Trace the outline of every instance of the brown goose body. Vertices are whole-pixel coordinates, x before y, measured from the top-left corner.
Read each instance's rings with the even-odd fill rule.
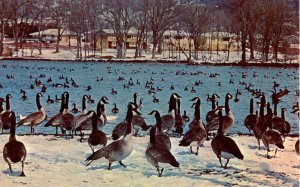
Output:
[[[258,142],[258,146],[260,150],[260,141],[262,138],[263,133],[267,130],[267,126],[266,119],[264,115],[264,104],[261,104],[260,109],[260,113],[258,121],[253,127],[253,131],[254,135]],[[262,96],[261,101],[261,103],[265,103],[265,98],[266,97]]]
[[[223,123],[222,125],[222,129],[223,133],[227,132],[234,122],[234,117],[229,107],[229,99],[233,98],[232,97],[230,93],[227,93],[225,99],[225,107],[226,115],[219,117],[221,116],[219,116],[215,118],[206,125],[206,128],[207,132],[213,131],[218,129],[220,125],[219,121],[221,120],[218,118],[222,118]]]
[[[148,162],[156,168],[158,172],[158,176],[161,177],[164,169],[165,167],[169,167],[171,166],[175,167],[179,167],[180,165],[176,160],[174,156],[171,153],[171,152],[158,144],[156,144],[156,137],[155,135],[156,131],[156,127],[152,127],[152,128],[150,131],[150,142],[147,149],[145,153],[146,159],[147,157]]]
[[[156,130],[155,136],[156,142],[156,144],[159,145],[164,148],[170,151],[171,149],[171,142],[169,136],[162,130],[161,123],[161,118],[160,114],[157,110],[154,110],[148,114],[150,115],[154,115],[156,119],[156,126],[155,124]]]
[[[197,147],[197,152],[194,154],[198,155],[199,146],[200,146],[204,143],[207,138],[207,132],[200,118],[200,98],[196,98],[195,110],[194,115],[194,119],[190,125],[190,129],[184,134],[183,139],[179,142],[179,146],[190,146],[191,153],[193,153],[192,147],[195,146]]]
[[[7,94],[6,97],[6,110],[1,114],[2,128],[2,133],[3,131],[3,130],[7,130],[10,129],[11,123],[9,116],[10,114],[10,98],[11,98],[13,97],[9,94]]]
[[[43,122],[46,118],[46,114],[45,109],[41,106],[40,101],[41,94],[39,92],[36,96],[36,103],[38,111],[30,114],[23,119],[18,123],[18,126],[23,126],[21,125],[30,126],[31,128],[31,133],[35,133],[34,132],[35,127]]]
[[[12,111],[9,117],[11,121],[11,129],[9,141],[10,142],[6,143],[3,149],[3,157],[5,161],[9,166],[10,171],[12,172],[11,164],[21,162],[22,166],[22,171],[20,176],[25,176],[24,171],[24,164],[26,157],[27,152],[26,151],[25,145],[21,142],[16,140],[15,133],[16,123],[16,119],[14,111],[13,113]]]
[[[128,105],[128,110],[127,115],[128,113],[127,120],[127,130],[125,136],[120,140],[115,141],[95,152],[86,159],[87,165],[87,166],[91,164],[92,161],[105,157],[108,161],[109,159],[109,164],[108,168],[110,171],[112,162],[119,161],[120,165],[124,167],[126,167],[122,162],[122,160],[128,157],[131,153],[133,149],[132,134],[133,127],[132,126],[132,118],[133,114],[132,109],[132,104]]]
[[[244,119],[244,124],[249,131],[251,135],[251,130],[253,130],[254,123],[255,125],[258,121],[258,115],[253,113],[253,107],[254,103],[253,98],[251,98],[250,103],[250,114],[246,116],[245,121]]]
[[[102,148],[102,147],[106,146],[107,142],[107,139],[106,134],[99,130],[98,131],[97,120],[97,115],[92,110],[92,130],[91,134],[90,134],[88,139],[88,143],[91,148],[93,153],[94,153],[94,148],[98,147]]]
[[[223,121],[222,123],[222,118],[219,118],[220,122],[220,126],[218,130],[218,134],[214,137],[211,143],[211,146],[214,152],[218,158],[221,165],[221,167],[223,167],[221,159],[222,158],[228,159],[224,167],[225,168],[227,168],[227,165],[230,159],[234,158],[243,159],[244,157],[239,148],[235,142],[235,141],[228,137],[224,136],[223,132],[222,131],[222,127]],[[219,117],[222,116],[222,113],[220,109],[219,113]]]

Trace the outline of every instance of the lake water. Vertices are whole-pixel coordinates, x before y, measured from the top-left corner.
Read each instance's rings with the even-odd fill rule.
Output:
[[[167,113],[169,95],[175,92],[182,96],[181,103],[181,114],[186,109],[188,116],[193,117],[193,109],[190,107],[192,103],[189,100],[196,96],[201,97],[201,118],[205,121],[206,114],[211,108],[211,103],[206,101],[207,94],[217,93],[222,98],[219,99],[219,105],[224,105],[224,97],[228,91],[234,96],[237,88],[243,93],[239,97],[240,101],[237,103],[230,101],[230,107],[235,118],[235,121],[229,132],[232,133],[249,133],[243,123],[245,118],[249,112],[249,101],[252,95],[245,90],[245,86],[239,84],[239,81],[254,84],[254,89],[260,89],[265,93],[267,101],[271,101],[272,87],[275,79],[280,84],[279,88],[287,87],[291,92],[286,96],[282,98],[278,106],[278,116],[283,106],[287,109],[286,116],[286,120],[292,125],[292,134],[298,134],[299,129],[298,118],[295,114],[291,114],[292,106],[299,100],[295,93],[299,86],[298,73],[298,69],[294,68],[230,67],[196,66],[189,66],[182,64],[125,63],[89,62],[56,62],[34,61],[0,61],[0,73],[1,77],[0,82],[3,86],[0,90],[0,97],[5,97],[9,92],[13,97],[11,100],[11,110],[15,111],[17,115],[27,115],[32,112],[36,111],[35,98],[36,93],[41,91],[41,87],[30,89],[30,85],[34,83],[36,77],[47,87],[47,91],[41,99],[41,102],[47,113],[48,117],[50,117],[58,112],[61,103],[47,104],[46,101],[49,94],[53,100],[56,94],[60,97],[61,92],[70,91],[70,101],[69,108],[72,108],[71,103],[76,103],[78,108],[81,109],[81,99],[84,94],[91,95],[95,100],[95,104],[87,104],[87,109],[95,109],[98,101],[102,96],[108,96],[110,105],[106,105],[106,116],[116,116],[110,112],[113,107],[112,103],[117,103],[117,106],[120,110],[116,119],[109,121],[103,130],[110,135],[115,124],[125,119],[127,103],[133,100],[133,93],[136,92],[143,98],[143,107],[140,111],[148,124],[154,124],[155,120],[153,116],[146,115],[156,108],[163,115]],[[70,88],[59,87],[61,88],[51,87],[52,83],[64,83],[65,80],[58,79],[62,74],[69,79],[73,78],[79,86],[79,88],[75,88],[70,85]],[[150,81],[152,77],[155,88],[158,87],[163,90],[156,93],[159,103],[152,103],[153,95],[149,95],[145,85],[146,81]],[[56,129],[51,127],[45,128],[43,123],[35,129],[35,133],[54,133]],[[131,77],[134,84],[138,80],[141,84],[136,84],[124,90],[123,85],[128,83]],[[17,133],[26,133],[30,132],[30,127],[17,127]],[[20,89],[25,90],[29,99],[25,101],[21,101]],[[199,86],[194,86],[196,93],[191,93],[191,88],[196,80],[204,83]],[[210,78],[209,75],[216,73],[221,74],[215,78]],[[242,72],[247,72],[248,78],[242,78]],[[119,92],[115,95],[111,95],[112,88]],[[5,75],[13,75],[15,79],[7,79]],[[124,77],[126,81],[118,81],[118,76]],[[93,88],[89,91],[85,90],[89,84]],[[51,77],[54,82],[50,83],[45,82]],[[39,74],[45,74],[46,78],[39,78]],[[175,90],[170,90],[171,83],[175,88]],[[103,80],[96,82],[97,78],[101,79],[103,76]],[[230,78],[235,84],[229,84]],[[189,91],[183,91],[187,85]],[[4,63],[8,65],[6,68],[3,67]],[[230,72],[236,76],[231,77]],[[222,86],[217,86],[219,81]],[[252,77],[256,73],[258,77]],[[255,110],[259,109],[255,104]],[[255,99],[255,103],[260,100]]]

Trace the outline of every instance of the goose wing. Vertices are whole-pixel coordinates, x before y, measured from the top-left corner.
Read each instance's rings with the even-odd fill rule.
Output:
[[[35,124],[33,123],[36,122],[42,123],[41,122],[45,119],[41,119],[45,117],[44,116],[43,113],[39,111],[40,112],[35,112],[30,114],[23,119],[18,123],[18,126],[25,125]]]
[[[162,124],[160,125],[162,125],[162,129],[165,130],[170,130],[175,124],[175,120],[173,116],[171,115],[165,115],[161,117]]]
[[[180,164],[176,161],[175,157],[167,150],[159,146],[155,145],[156,146],[152,146],[146,150],[146,156],[150,163],[154,163],[154,166],[158,167],[158,163],[168,163],[173,166],[175,167],[179,167]]]
[[[135,126],[139,126],[144,130],[146,130],[150,127],[152,126],[148,126],[145,121],[141,116],[137,115],[136,115],[134,116],[133,116],[132,120],[132,124]]]

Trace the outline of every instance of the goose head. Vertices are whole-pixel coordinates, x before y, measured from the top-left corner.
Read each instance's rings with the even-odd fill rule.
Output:
[[[226,95],[226,99],[232,99],[232,97],[231,93],[228,92]]]

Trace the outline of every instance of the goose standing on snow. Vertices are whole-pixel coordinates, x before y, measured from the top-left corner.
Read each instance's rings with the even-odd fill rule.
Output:
[[[19,122],[18,125],[18,127],[23,125],[26,126],[30,126],[31,128],[31,133],[35,133],[34,132],[35,127],[44,121],[46,117],[46,113],[44,108],[41,106],[40,101],[40,97],[43,96],[39,93],[37,93],[36,96],[36,104],[38,111],[30,114]]]
[[[206,114],[206,122],[208,123],[214,119],[214,118],[218,116],[217,113],[218,109],[216,103],[217,105],[218,100],[217,102],[217,98],[221,98],[216,94],[213,94],[211,98],[210,99],[208,94],[208,99],[206,100],[211,101],[212,105],[212,107],[210,111]]]
[[[165,167],[169,167],[171,166],[175,167],[179,167],[180,165],[176,160],[174,156],[171,153],[171,152],[163,147],[160,146],[160,144],[157,144],[155,133],[156,133],[156,127],[152,127],[150,131],[150,142],[147,149],[145,153],[147,159],[149,163],[155,167],[157,167],[156,168],[158,172],[158,176],[161,177],[164,169]]]
[[[70,135],[72,130],[72,129],[74,125],[75,118],[73,114],[70,113],[68,109],[69,99],[69,92],[64,92],[65,96],[64,109],[62,117],[61,115],[62,121],[60,124],[60,128],[62,129],[63,134],[67,135],[66,134],[67,129],[68,130]]]
[[[280,134],[284,137],[284,141],[285,141],[285,137],[290,133],[291,129],[290,123],[285,120],[285,114],[286,108],[282,108],[281,111],[281,118],[277,118],[277,120],[272,120],[272,128],[278,130]]]
[[[10,98],[12,98],[11,94],[7,94],[6,97],[5,101],[6,103],[6,108],[5,112],[3,112],[1,116],[1,120],[3,124],[2,125],[2,132],[3,134],[3,130],[8,130],[10,128],[11,122],[10,117],[9,119],[10,111]]]
[[[275,158],[278,148],[283,149],[284,149],[283,141],[280,134],[277,130],[273,130],[272,128],[272,124],[271,119],[266,119],[267,126],[270,128],[262,134],[262,141],[265,146],[267,149],[267,158],[270,159],[269,153],[270,151],[270,145],[275,145],[276,147],[274,157]],[[272,115],[267,115],[270,116]]]
[[[181,115],[181,109],[180,111],[181,106],[181,102],[180,99],[177,99],[177,105],[175,117],[175,132],[181,135],[183,132],[184,127],[184,123],[183,119]]]
[[[85,118],[87,113],[86,100],[87,98],[88,100],[88,96],[86,95],[85,94],[82,98],[82,110],[81,114],[80,114],[75,117],[74,128],[74,129],[76,129],[78,125],[82,122],[83,118]],[[75,134],[76,134],[76,130],[75,130]]]
[[[156,123],[155,128],[156,126],[156,131],[155,135],[156,143],[160,145],[162,147],[163,147],[169,151],[171,150],[171,142],[169,136],[166,135],[162,129],[161,124],[162,123],[160,113],[156,110],[154,110],[147,115],[154,115],[156,119]]]
[[[101,148],[105,146],[106,146],[107,142],[107,138],[105,133],[104,133],[100,130],[98,130],[98,126],[97,123],[98,119],[97,115],[94,111],[90,111],[86,114],[91,115],[92,115],[92,130],[91,134],[90,134],[88,139],[88,143],[91,148],[91,149],[94,154],[94,149],[97,148]]]
[[[193,121],[192,121],[189,126],[191,128],[184,134],[183,139],[179,142],[179,146],[190,146],[190,150],[193,155],[194,153],[192,149],[192,146],[196,146],[197,147],[197,151],[194,155],[198,155],[199,146],[201,146],[205,141],[207,137],[207,132],[201,120],[200,115],[200,106],[201,102],[200,98],[197,97],[191,100],[197,102],[192,105],[195,107],[194,117]]]
[[[234,122],[234,117],[229,107],[229,100],[232,99],[232,95],[229,93],[227,93],[225,99],[225,111],[226,113],[223,117],[222,115],[223,126],[222,124],[223,132],[224,133],[228,131],[228,130]],[[206,128],[208,132],[216,130],[219,128],[219,121],[220,116],[219,116],[215,118],[206,125]]]
[[[58,128],[60,125],[62,121],[62,117],[64,109],[64,104],[65,100],[64,102],[65,98],[63,93],[61,97],[62,98],[61,105],[59,113],[53,116],[44,126],[44,127],[48,127],[51,126],[56,127],[56,136],[58,133]]]
[[[108,98],[104,96],[99,100],[99,101],[97,105],[97,110],[96,108],[97,113],[96,114],[97,118],[96,123],[97,121],[97,129],[103,130],[102,129],[106,123],[106,117],[104,113],[102,112],[106,109],[104,109],[104,104],[110,104],[107,102]],[[75,131],[88,130],[92,129],[92,116],[87,114],[85,116],[81,118],[81,122],[76,125],[74,129]]]
[[[258,142],[259,150],[260,148],[260,139],[262,139],[262,137],[263,133],[267,130],[266,119],[264,115],[264,110],[266,99],[265,101],[265,96],[263,95],[262,94],[261,99],[260,110],[258,122],[253,126],[253,131],[254,135]]]
[[[299,138],[295,144],[295,150],[298,155],[299,155]]]
[[[176,107],[177,99],[180,98],[181,98],[177,93],[173,93],[170,97],[169,102],[169,107],[168,114],[161,117],[162,121],[162,129],[166,132],[168,133],[173,132],[174,129],[173,128],[175,125],[175,117]]]
[[[214,152],[218,158],[221,165],[221,167],[223,167],[221,158],[227,159],[227,161],[225,165],[224,164],[224,169],[228,168],[227,167],[227,165],[230,159],[237,158],[242,160],[244,157],[239,148],[235,142],[235,141],[228,137],[224,136],[223,131],[223,127],[222,127],[224,123],[223,124],[222,112],[220,109],[218,114],[219,118],[219,126],[217,135],[214,137],[211,143],[211,146]]]
[[[250,100],[250,114],[246,116],[245,120],[244,121],[245,126],[246,126],[250,133],[251,135],[251,130],[253,130],[253,126],[258,122],[258,115],[253,113],[253,110],[254,102],[252,97]]]
[[[120,123],[117,124],[114,128],[112,132],[112,138],[113,140],[117,140],[122,136],[126,134],[127,128],[127,122],[129,114],[130,112],[131,114],[132,110],[134,111],[133,114],[134,114],[132,118],[132,123],[134,128],[134,124],[137,123],[138,119],[142,118],[139,115],[141,114],[137,111],[136,105],[135,107],[134,103],[130,102],[129,105],[133,106],[129,108],[131,110],[127,110],[127,113],[124,121]],[[147,128],[152,127],[147,125]],[[136,118],[136,116],[139,116],[139,117]],[[137,130],[135,133],[136,134]]]
[[[130,103],[128,106],[128,110],[132,112],[128,112],[127,126],[127,130],[125,136],[120,140],[115,141],[97,151],[91,155],[86,159],[87,165],[88,166],[89,165],[95,160],[105,157],[109,162],[108,170],[111,170],[111,164],[116,161],[118,161],[121,166],[126,167],[122,162],[122,160],[126,159],[131,153],[133,149],[132,133],[133,129],[132,124],[132,119],[133,115],[132,108],[133,107]]]
[[[12,171],[11,164],[21,162],[22,166],[22,171],[20,175],[21,176],[25,176],[24,169],[24,164],[26,157],[26,149],[23,143],[19,141],[17,141],[15,136],[16,126],[16,120],[15,113],[11,111],[9,117],[11,121],[9,142],[5,144],[4,148],[3,149],[3,156],[5,161],[9,166],[10,171],[12,174]]]

